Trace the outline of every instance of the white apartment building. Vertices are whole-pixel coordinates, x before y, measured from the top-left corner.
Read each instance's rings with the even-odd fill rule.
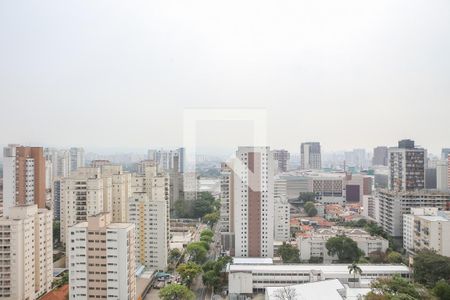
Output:
[[[448,160],[439,160],[436,165],[436,172],[437,186],[437,190],[446,192],[450,190],[449,179],[449,167]]]
[[[363,197],[363,201],[362,202],[363,206],[363,210],[362,215],[376,222],[379,222],[379,215],[378,217],[379,209],[379,203],[378,198],[372,195],[368,195]]]
[[[322,168],[321,153],[321,147],[319,142],[307,142],[301,144],[300,154],[301,156],[301,169],[304,170],[313,169],[317,169],[317,170]]]
[[[280,196],[282,197],[275,197],[274,200],[274,241],[284,241],[286,242],[290,240],[290,205],[286,197]]]
[[[399,191],[378,190],[375,196],[375,201],[378,201],[378,209],[379,223],[387,233],[394,237],[403,237],[403,215],[410,214],[412,208],[429,207],[435,207],[442,210],[445,210],[450,202],[450,193],[441,192],[433,190]]]
[[[130,173],[124,172],[121,165],[105,165],[101,167],[102,177],[111,177],[111,199],[112,205],[110,210],[108,210],[112,212],[112,222],[115,223],[127,222],[128,208],[128,200],[132,194],[131,182],[132,178]]]
[[[403,216],[404,221],[403,226],[403,242],[404,248],[411,252],[414,252],[425,249],[432,250],[441,255],[450,256],[450,240],[446,237],[450,236],[450,211],[440,211],[436,208],[431,207],[427,208],[416,208],[411,209],[411,214],[407,214]]]
[[[148,150],[148,159],[156,162],[159,171],[168,171],[172,169],[175,169],[181,173],[184,173],[185,169],[184,170],[185,156],[185,148],[179,148],[174,150],[158,150],[152,149]]]
[[[111,213],[102,213],[97,215],[88,217],[86,222],[79,223],[69,228],[68,248],[69,274],[69,299],[79,300],[96,299],[136,300],[135,257],[135,229],[134,224],[126,223],[111,223]]]
[[[268,147],[239,147],[236,153],[236,158],[233,163],[235,172],[233,182],[234,206],[235,253],[236,257],[273,257],[274,219],[274,209],[273,158]]]
[[[72,172],[77,170],[78,168],[83,167],[85,166],[84,149],[82,148],[73,147],[69,149],[70,157],[70,171]]]
[[[70,227],[78,223],[87,221],[88,216],[96,215],[104,211],[104,185],[103,187],[104,180],[100,177],[100,172],[98,168],[80,168],[68,177],[60,179],[60,200],[61,240],[63,244],[66,244],[66,235],[69,228]]]
[[[327,229],[319,229],[309,235],[301,236],[297,240],[301,261],[308,261],[312,258],[322,258],[324,263],[330,263],[335,260],[337,260],[337,257],[328,255],[328,251],[326,247],[326,243],[329,238],[340,235],[344,235],[350,238],[356,242],[358,246],[365,254],[367,256],[374,252],[380,251],[385,252],[389,246],[389,242],[384,238],[376,236],[372,236],[362,229],[338,227],[334,227]]]
[[[7,216],[0,218],[0,299],[11,300],[32,300],[38,298],[51,290],[53,278],[53,256],[52,233],[52,212],[46,209],[38,209],[36,205],[31,205],[15,206],[10,208]]]

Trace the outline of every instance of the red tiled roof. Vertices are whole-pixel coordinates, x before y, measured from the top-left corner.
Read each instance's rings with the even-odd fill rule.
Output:
[[[68,284],[65,285],[44,295],[40,300],[65,300],[67,295],[69,292],[69,288]]]

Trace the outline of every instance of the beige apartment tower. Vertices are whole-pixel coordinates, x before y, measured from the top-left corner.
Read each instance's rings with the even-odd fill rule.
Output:
[[[0,218],[0,289],[0,299],[9,300],[32,300],[38,298],[51,290],[53,278],[52,212],[46,209],[39,209],[35,204],[10,207],[8,211],[8,215]]]
[[[61,230],[60,234],[62,243],[66,244],[68,228],[78,223],[87,221],[87,217],[98,214],[104,211],[104,180],[100,177],[100,172],[98,168],[80,168],[69,177],[60,179],[60,210]]]
[[[134,224],[126,223],[111,223],[111,213],[102,213],[94,216],[89,216],[86,222],[79,223],[69,228],[68,249],[67,254],[69,258],[69,272],[70,300],[101,299],[135,300],[136,296],[135,261],[135,229]]]

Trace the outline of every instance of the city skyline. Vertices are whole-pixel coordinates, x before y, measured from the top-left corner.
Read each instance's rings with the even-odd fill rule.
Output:
[[[28,6],[15,2],[0,3],[0,37],[6,46],[0,49],[0,96],[3,112],[0,125],[4,130],[0,144],[15,141],[22,144],[45,145],[83,145],[87,148],[115,146],[145,148],[155,145],[181,146],[183,142],[183,115],[187,108],[262,108],[267,110],[269,147],[279,145],[291,151],[304,141],[319,140],[327,150],[349,149],[349,144],[367,148],[383,145],[394,145],[397,140],[410,137],[433,153],[438,152],[450,135],[445,116],[450,107],[449,97],[450,41],[440,37],[450,36],[450,3],[436,0],[432,5],[410,1],[366,3],[351,0],[338,3],[333,1],[305,2],[290,1],[282,5],[260,2],[218,4],[207,1],[193,1],[175,5],[172,1],[139,2],[129,6],[117,1],[109,2],[64,4],[53,1],[44,1]],[[200,137],[206,147],[234,143],[242,145],[251,128],[237,131],[234,125],[208,124]],[[166,135],[159,135],[159,128],[164,128]]]

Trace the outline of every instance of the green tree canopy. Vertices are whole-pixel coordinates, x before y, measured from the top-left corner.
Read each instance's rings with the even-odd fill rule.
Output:
[[[432,251],[428,250],[423,250],[425,251],[418,252],[414,259],[413,263],[414,279],[418,282],[425,285],[430,288],[434,286],[440,279],[450,279],[450,258],[448,257],[442,256]]]
[[[442,279],[438,281],[432,291],[433,291],[433,294],[439,298],[437,299],[444,300],[449,300],[450,298],[450,284],[443,279]]]
[[[211,228],[215,223],[217,223],[220,217],[219,211],[215,211],[210,213],[209,213],[203,216],[203,221],[206,223],[210,224]]]
[[[210,270],[203,274],[202,279],[204,284],[209,287],[212,288],[218,288],[220,285],[221,281],[220,274],[219,274],[213,270]]]
[[[379,278],[372,283],[371,288],[371,292],[364,298],[367,300],[413,300],[417,299],[426,300],[430,300],[434,298],[432,296],[426,288],[419,284],[414,284],[414,283],[399,276],[395,276],[393,277],[387,277]]]
[[[187,287],[185,285],[175,284],[169,284],[162,288],[159,293],[159,297],[163,300],[193,300],[195,297],[194,293]]]
[[[389,252],[386,258],[387,262],[392,264],[396,264],[401,263],[403,262],[403,258],[401,254],[400,253],[395,251],[390,251],[392,252]]]
[[[184,264],[180,264],[176,270],[180,275],[181,279],[189,286],[192,282],[198,275],[202,273],[202,269],[201,266],[194,262],[188,262]]]
[[[315,200],[315,194],[312,192],[303,192],[299,194],[298,200],[302,202],[314,202]]]
[[[313,207],[307,211],[308,216],[311,217],[312,217],[316,216],[318,212],[315,206]]]
[[[213,241],[212,237],[208,236],[201,236],[200,239],[200,241],[205,242],[209,244]]]
[[[201,238],[203,236],[208,236],[212,237],[214,236],[214,232],[210,229],[204,229],[200,234]]]
[[[213,195],[212,197],[212,194],[208,192],[202,192],[198,194],[197,199],[193,201],[192,211],[193,213],[193,217],[197,218],[201,218],[207,214],[211,213],[214,211],[215,207],[215,199]]]
[[[208,249],[208,244],[200,241],[201,242],[196,242],[192,243],[187,246],[187,251],[190,255],[192,260],[197,263],[201,264],[202,263],[206,260],[206,257]]]
[[[284,243],[278,248],[277,254],[278,254],[282,259],[284,263],[299,263],[300,261],[298,248],[290,244]]]
[[[182,254],[181,250],[177,249],[177,248],[173,249],[169,252],[169,261],[170,261],[174,262],[179,260],[180,259]]]
[[[345,236],[338,236],[327,239],[329,240],[326,243],[326,247],[330,256],[336,255],[338,257],[338,261],[342,263],[350,263],[356,261],[358,261],[360,257],[364,255],[364,252],[358,248],[357,243],[350,238]]]

